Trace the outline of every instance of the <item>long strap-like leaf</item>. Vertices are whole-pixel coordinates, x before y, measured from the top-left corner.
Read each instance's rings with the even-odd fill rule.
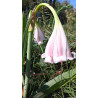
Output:
[[[62,75],[62,79],[60,74],[59,76],[58,76],[46,83],[39,89],[34,93],[33,94],[33,95],[29,97],[31,98],[43,98],[51,93],[61,87],[64,83],[68,81],[68,79],[72,78],[76,73],[76,68],[73,69],[63,73]]]
[[[26,53],[27,47],[27,43],[28,35],[27,37],[28,33],[28,29],[31,21],[31,16],[32,10],[30,10],[27,23],[23,34],[22,43],[22,72],[23,70],[24,66],[23,68],[24,58]]]

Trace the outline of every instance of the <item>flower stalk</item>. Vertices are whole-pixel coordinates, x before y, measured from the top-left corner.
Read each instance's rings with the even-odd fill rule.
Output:
[[[55,20],[55,24],[58,25],[59,23],[59,19],[57,14],[53,8],[53,6],[52,8],[49,4],[45,3],[42,3],[38,5],[35,10],[35,14],[34,12],[35,16],[34,15],[35,19],[35,23],[37,23],[36,17],[37,11],[38,11],[40,7],[44,6],[48,7],[51,11],[53,15]]]
[[[25,80],[24,87],[24,91],[23,98],[27,98],[27,94],[28,86],[29,82],[28,84],[29,78],[30,67],[31,61],[31,48],[32,44],[31,46],[32,42],[32,33],[34,29],[30,23],[28,31],[28,36],[27,49],[27,54],[26,67]],[[33,13],[29,13],[31,14]],[[31,16],[32,15],[30,15],[30,16]]]

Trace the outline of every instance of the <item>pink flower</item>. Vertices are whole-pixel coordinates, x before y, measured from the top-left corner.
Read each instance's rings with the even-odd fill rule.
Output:
[[[44,39],[45,41],[44,35],[40,28],[39,28],[38,24],[35,24],[34,31],[34,41],[38,43],[38,45],[42,44],[43,42]]]
[[[69,60],[73,60],[74,59],[71,55],[70,49],[66,36],[62,26],[60,22],[59,25],[55,25],[53,32],[47,44],[45,51],[44,55],[43,53],[41,57],[44,58],[45,58],[45,62],[52,63],[56,63],[68,60],[69,58]]]

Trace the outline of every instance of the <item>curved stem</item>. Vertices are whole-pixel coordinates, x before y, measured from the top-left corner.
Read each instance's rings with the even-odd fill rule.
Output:
[[[36,7],[34,15],[35,19],[35,23],[37,23],[36,16],[37,12],[40,7],[44,6],[48,7],[51,11],[53,15],[55,20],[55,24],[58,25],[59,23],[59,19],[57,14],[53,8],[53,6],[52,8],[49,4],[45,3],[42,3],[40,4]]]

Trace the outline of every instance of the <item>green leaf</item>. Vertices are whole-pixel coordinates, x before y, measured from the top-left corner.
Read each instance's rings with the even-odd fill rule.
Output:
[[[46,83],[42,86],[39,88],[41,89],[39,89],[34,93],[32,93],[34,94],[29,97],[32,98],[43,98],[53,92],[58,89],[66,82],[76,74],[76,68],[73,69],[63,73],[61,77],[61,75],[59,75],[53,79]]]
[[[26,26],[26,18],[24,12],[22,14],[22,36],[24,31],[24,30]]]
[[[31,20],[31,16],[32,10],[30,10],[28,17],[28,21],[27,21],[25,29],[23,34],[22,43],[22,72],[23,70],[24,66],[23,68],[24,58],[26,53],[27,45],[28,34],[28,30]]]

